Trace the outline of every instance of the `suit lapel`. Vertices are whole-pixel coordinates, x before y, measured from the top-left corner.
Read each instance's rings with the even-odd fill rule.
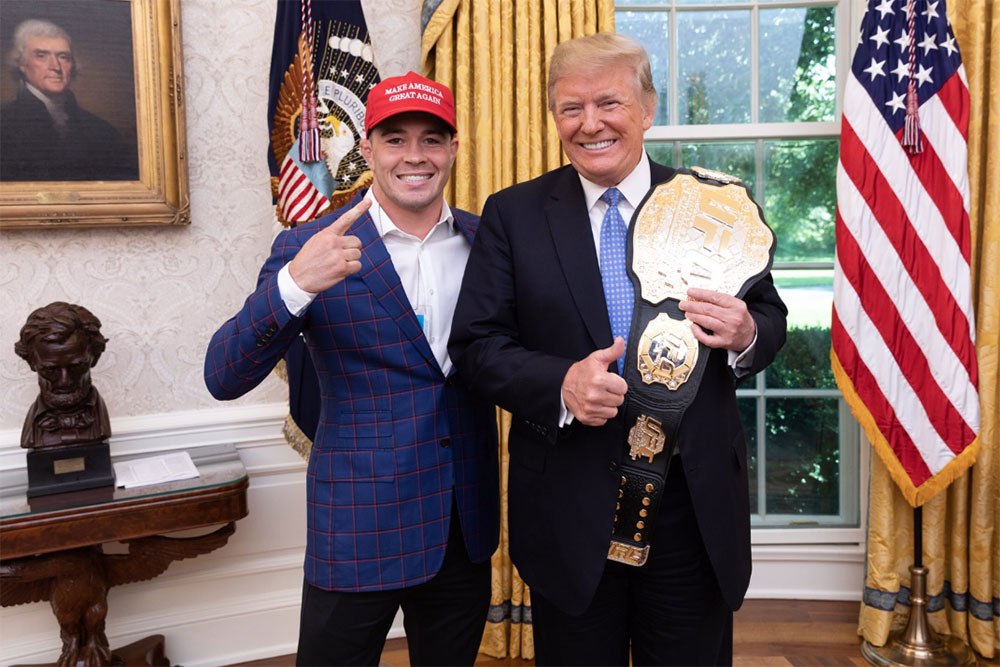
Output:
[[[361,255],[362,270],[357,274],[368,287],[374,298],[387,312],[397,324],[406,337],[410,339],[420,353],[437,368],[438,364],[418,322],[385,246],[369,214],[366,213],[351,226],[349,233],[355,235],[362,242]]]
[[[570,288],[574,301],[592,340],[598,348],[608,347],[613,341],[604,297],[603,286],[583,191],[576,171],[567,166],[552,190],[545,206],[545,212],[561,266]]]
[[[677,171],[674,169],[660,164],[650,160],[651,184],[654,186],[665,181],[673,175]]]

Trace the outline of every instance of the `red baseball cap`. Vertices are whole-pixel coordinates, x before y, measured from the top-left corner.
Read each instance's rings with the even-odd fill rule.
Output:
[[[440,119],[457,132],[455,116],[454,100],[451,90],[446,86],[411,71],[404,75],[383,79],[368,92],[365,120],[365,129],[366,135],[374,127],[389,117],[406,112],[422,112],[430,114]]]

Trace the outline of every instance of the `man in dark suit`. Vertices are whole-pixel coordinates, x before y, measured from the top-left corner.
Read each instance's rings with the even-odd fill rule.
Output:
[[[120,133],[104,120],[80,107],[70,88],[78,70],[69,35],[60,27],[49,21],[30,18],[18,25],[13,34],[13,45],[8,60],[19,83],[16,97],[0,109],[0,181],[58,181],[133,180],[139,177],[135,144],[124,141]]]
[[[453,95],[447,87],[413,73],[380,81],[369,93],[361,151],[374,173],[373,187],[346,208],[279,234],[244,307],[211,338],[205,365],[205,378],[212,395],[220,399],[238,398],[261,382],[301,332],[316,367],[321,395],[320,418],[307,470],[308,530],[298,656],[299,665],[376,665],[396,611],[402,606],[411,664],[425,665],[473,664],[478,651],[490,599],[490,558],[497,545],[499,506],[495,413],[492,405],[474,399],[453,369],[446,347],[459,286],[478,221],[473,214],[449,208],[442,195],[457,152]]]
[[[623,409],[628,387],[619,366],[628,332],[614,337],[605,294],[610,279],[601,277],[607,243],[601,227],[611,217],[627,222],[651,186],[671,178],[675,170],[650,161],[643,149],[643,132],[652,125],[656,102],[648,58],[641,46],[623,36],[600,34],[563,43],[552,54],[548,87],[550,109],[570,165],[496,193],[487,200],[457,306],[449,350],[463,377],[476,391],[511,412],[509,488],[510,549],[513,562],[532,589],[532,610],[537,664],[628,665],[661,665],[725,664],[732,661],[732,611],[740,606],[749,582],[751,564],[746,449],[735,397],[736,380],[764,369],[784,342],[786,311],[768,274],[740,298],[693,287],[679,304],[698,341],[708,348],[704,375],[680,425],[662,499],[647,562],[640,568],[608,560],[627,432]]]

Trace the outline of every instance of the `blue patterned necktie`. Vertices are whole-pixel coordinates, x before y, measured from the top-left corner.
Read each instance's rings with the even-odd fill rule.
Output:
[[[616,188],[608,188],[600,198],[608,207],[603,218],[600,234],[600,267],[605,298],[613,337],[622,337],[627,344],[634,303],[633,287],[626,272],[626,249],[627,227],[618,208],[621,192]],[[617,361],[619,374],[623,373],[625,357],[624,353]]]

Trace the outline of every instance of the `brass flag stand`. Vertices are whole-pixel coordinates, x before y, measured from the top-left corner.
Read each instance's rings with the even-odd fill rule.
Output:
[[[880,667],[915,666],[925,667],[976,665],[976,658],[971,649],[957,637],[937,635],[928,624],[926,584],[927,568],[922,566],[922,508],[917,506],[914,510],[914,564],[909,568],[911,575],[911,609],[906,629],[892,632],[884,646],[878,647],[866,641],[862,645],[862,655],[871,664]]]

